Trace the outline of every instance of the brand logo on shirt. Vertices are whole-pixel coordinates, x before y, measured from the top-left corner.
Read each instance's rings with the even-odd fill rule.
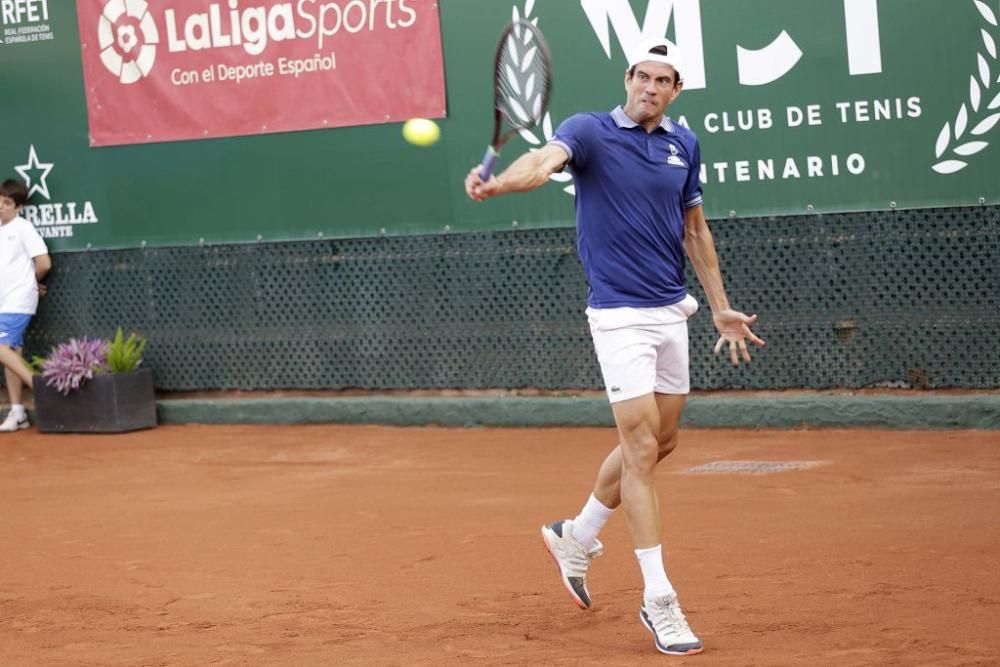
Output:
[[[35,226],[40,235],[45,238],[72,237],[74,225],[94,224],[99,222],[91,201],[77,202],[52,201],[52,197],[47,179],[55,167],[55,163],[47,163],[40,160],[35,147],[32,143],[29,149],[27,163],[14,166],[14,170],[24,179],[28,192],[29,199],[37,194],[44,198],[48,203],[25,205],[20,214]]]
[[[679,153],[677,148],[675,144],[671,143],[669,144],[671,155],[666,159],[667,164],[675,166],[685,167],[687,166],[683,159],[679,157]]]

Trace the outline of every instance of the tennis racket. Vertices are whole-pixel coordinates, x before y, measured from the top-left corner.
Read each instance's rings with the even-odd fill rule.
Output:
[[[539,124],[548,107],[552,86],[551,55],[543,35],[537,27],[528,22],[517,20],[506,26],[499,39],[495,58],[494,77],[494,127],[492,140],[483,158],[480,169],[480,177],[484,182],[489,180],[503,145],[519,131],[529,129]]]

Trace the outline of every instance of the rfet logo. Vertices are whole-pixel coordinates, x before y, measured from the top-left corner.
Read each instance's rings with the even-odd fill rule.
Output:
[[[101,59],[106,68],[124,84],[134,83],[150,73],[154,63],[156,54],[156,46],[159,42],[159,34],[154,21],[144,0],[110,0],[105,6],[99,19],[98,32]]]

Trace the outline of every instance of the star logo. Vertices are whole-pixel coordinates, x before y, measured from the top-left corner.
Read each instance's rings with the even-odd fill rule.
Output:
[[[46,200],[51,200],[46,180],[47,176],[54,167],[54,163],[42,163],[38,160],[34,145],[31,145],[27,164],[15,166],[15,170],[25,181],[28,188],[28,199],[37,192],[43,196]]]

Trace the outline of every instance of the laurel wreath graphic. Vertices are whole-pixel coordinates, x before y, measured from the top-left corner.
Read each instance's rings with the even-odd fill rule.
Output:
[[[516,4],[512,9],[512,20],[518,21],[523,15],[523,19],[537,26],[539,18],[531,16],[534,8],[535,0],[526,0],[520,13]],[[522,41],[525,52],[524,59],[521,64],[522,71],[526,70],[537,51],[529,45],[531,34],[525,31],[517,37]],[[550,141],[554,133],[551,113],[547,111],[542,120],[541,131],[545,142]],[[543,142],[535,133],[527,129],[521,129],[518,134],[529,144],[536,147],[540,146]],[[550,180],[560,183],[572,182],[572,176],[564,171],[550,175]],[[571,183],[562,189],[571,195],[575,195],[575,186]],[[531,152],[538,148],[530,148]]]
[[[955,173],[966,167],[968,163],[952,156],[968,157],[976,154],[988,147],[989,143],[981,140],[962,140],[968,128],[971,137],[980,137],[990,131],[1000,120],[1000,84],[1000,77],[993,81],[990,62],[998,63],[998,49],[996,41],[987,28],[982,28],[981,33],[984,52],[977,53],[978,71],[970,76],[969,102],[962,104],[953,123],[946,122],[939,134],[935,148],[935,158],[939,160],[930,168],[941,174]],[[998,28],[998,16],[983,0],[972,0],[984,19],[992,28]],[[996,94],[988,104],[982,104],[995,90]]]

